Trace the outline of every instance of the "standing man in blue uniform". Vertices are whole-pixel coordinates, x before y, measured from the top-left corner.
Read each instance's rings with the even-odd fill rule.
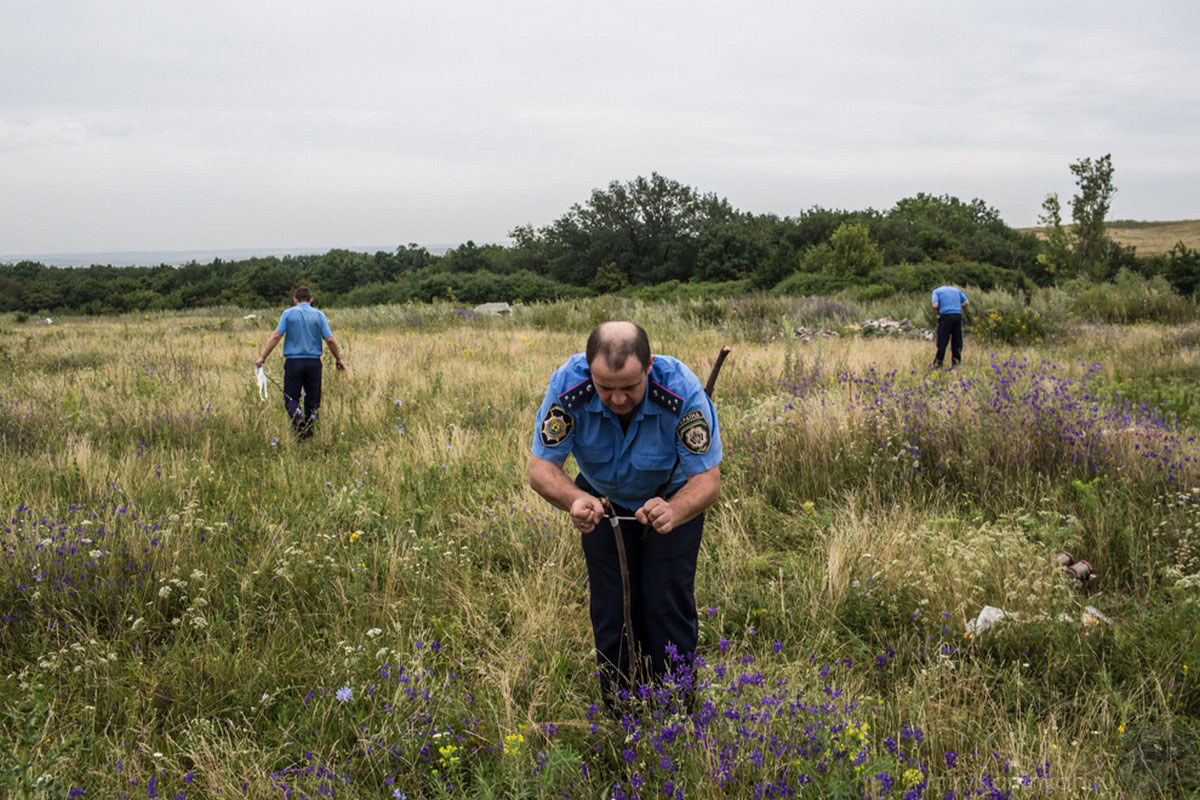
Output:
[[[271,352],[281,339],[285,339],[283,351],[285,357],[283,389],[285,407],[297,436],[302,439],[312,437],[321,400],[322,382],[322,341],[326,342],[334,356],[337,371],[345,371],[345,365],[324,313],[312,307],[313,292],[307,287],[298,287],[293,296],[294,306],[283,312],[275,331],[270,337],[255,364],[261,368]],[[303,393],[303,412],[299,406]]]
[[[962,325],[963,308],[969,304],[967,297],[958,288],[950,286],[942,286],[932,291],[932,305],[938,314],[938,323],[936,335],[936,354],[932,367],[941,368],[943,364],[947,343],[950,343],[952,358],[951,370],[960,364],[963,344]]]
[[[580,533],[589,577],[590,613],[598,662],[607,690],[630,686],[632,674],[624,621],[622,581],[615,536],[599,498],[608,497],[618,516],[635,518],[619,523],[628,563],[633,639],[639,677],[660,678],[671,668],[668,646],[684,658],[695,652],[698,634],[694,584],[705,510],[719,495],[722,446],[714,406],[697,377],[682,363],[669,356],[651,354],[647,333],[630,322],[606,322],[591,332],[585,353],[574,355],[554,373],[537,416],[529,469],[530,485],[551,504],[567,512]],[[566,475],[562,464],[573,453],[580,472],[574,482]]]

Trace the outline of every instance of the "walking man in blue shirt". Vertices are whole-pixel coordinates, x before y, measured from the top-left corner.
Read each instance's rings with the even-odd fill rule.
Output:
[[[307,287],[298,287],[293,296],[294,306],[283,312],[275,331],[268,340],[256,362],[256,366],[261,368],[269,355],[280,340],[284,339],[283,353],[285,357],[283,391],[285,408],[298,438],[305,439],[312,436],[321,400],[322,382],[322,341],[327,342],[335,358],[336,370],[345,371],[345,365],[324,313],[312,307],[313,292]],[[303,412],[300,406],[303,394]]]
[[[962,328],[962,318],[963,308],[969,304],[967,297],[958,288],[950,286],[942,286],[932,291],[932,306],[938,313],[938,323],[936,335],[936,354],[932,367],[941,368],[943,364],[947,343],[950,343],[952,358],[951,369],[957,367],[961,361],[963,341]]]
[[[673,652],[684,659],[694,653],[698,636],[694,583],[705,511],[719,495],[722,446],[714,406],[697,377],[682,363],[667,355],[652,355],[645,330],[631,322],[608,322],[591,331],[585,353],[574,355],[554,373],[537,415],[529,469],[529,484],[552,505],[567,512],[581,536],[588,573],[591,617],[597,660],[609,699],[613,690],[667,674]],[[627,629],[617,536],[621,536],[628,569],[631,632]],[[608,497],[620,522],[616,529],[606,517],[600,497]],[[563,469],[567,455],[574,455],[580,473],[573,482]]]

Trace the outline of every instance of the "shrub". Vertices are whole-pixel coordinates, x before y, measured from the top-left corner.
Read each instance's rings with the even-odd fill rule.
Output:
[[[1127,323],[1147,321],[1178,323],[1196,318],[1196,303],[1177,294],[1167,280],[1161,276],[1147,278],[1123,268],[1117,275],[1113,283],[1093,283],[1085,279],[1075,279],[1064,284],[1063,289],[1073,298],[1072,311],[1081,318],[1100,322]]]
[[[385,283],[379,282],[357,287],[338,298],[337,305],[343,307],[359,307],[400,303],[408,299],[411,285],[406,282],[402,283]]]
[[[855,305],[842,302],[836,299],[824,297],[803,298],[795,302],[789,317],[795,324],[809,327],[840,326],[856,320],[860,320],[865,316],[863,310]]]
[[[865,286],[855,288],[852,293],[856,300],[867,302],[875,300],[881,300],[891,297],[898,292],[894,287],[882,284],[870,284]]]
[[[615,262],[609,262],[598,267],[590,286],[597,294],[615,293],[629,286],[629,279],[618,267]]]
[[[1005,269],[988,264],[973,262],[951,264],[935,262],[901,264],[872,271],[867,277],[868,283],[889,285],[900,291],[916,292],[921,291],[927,292],[940,285],[975,286],[985,290],[1001,289],[1032,291],[1032,283],[1017,271]]]
[[[571,286],[522,270],[510,275],[501,275],[480,270],[472,273],[416,273],[403,275],[399,281],[388,283],[373,283],[351,290],[338,298],[336,306],[347,307],[402,303],[413,301],[429,302],[448,300],[466,303],[479,303],[495,301],[518,302],[539,302],[590,295],[589,289]]]
[[[750,279],[726,281],[700,281],[684,282],[673,280],[656,285],[635,287],[621,293],[625,296],[648,302],[660,302],[697,300],[704,299],[727,299],[743,296],[751,292]]]
[[[772,295],[796,296],[831,295],[848,288],[852,282],[844,277],[821,273],[797,272],[782,281],[771,290]]]
[[[1043,339],[1047,334],[1040,314],[1026,307],[1020,307],[1010,310],[998,308],[982,313],[976,313],[973,329],[974,333],[982,339],[1010,344],[1023,344]]]
[[[764,259],[760,260],[751,277],[752,286],[756,289],[768,289],[782,281],[802,268],[803,261],[800,255],[792,245],[786,241],[781,241],[772,248]]]
[[[883,265],[883,258],[877,246],[871,239],[867,225],[842,223],[830,238],[831,258],[828,267],[836,274],[850,276],[864,276]]]

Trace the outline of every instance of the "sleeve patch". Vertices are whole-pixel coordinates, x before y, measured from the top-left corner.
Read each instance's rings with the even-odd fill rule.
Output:
[[[700,410],[695,410],[683,416],[680,421],[677,430],[679,440],[688,451],[697,455],[701,455],[707,452],[711,443],[711,431],[708,423],[703,414]]]
[[[556,446],[567,438],[574,426],[574,421],[571,415],[560,405],[555,404],[549,409],[542,421],[539,433],[542,444],[548,447]]]

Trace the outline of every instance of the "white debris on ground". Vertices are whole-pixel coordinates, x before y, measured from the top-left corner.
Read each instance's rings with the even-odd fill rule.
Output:
[[[824,337],[825,338],[837,337],[842,335],[837,331],[822,329],[799,327],[793,331],[793,337],[806,342],[816,338]]]
[[[41,320],[40,319],[40,324],[49,325],[50,325],[54,324],[52,319],[50,318],[45,318]]]
[[[966,626],[966,632],[972,636],[977,636],[990,628],[999,621],[1009,616],[1005,611],[999,608],[988,605],[983,608],[975,619],[968,622]]]
[[[244,320],[253,320],[258,318],[258,315],[254,314],[248,314],[243,317]]]
[[[1088,628],[1098,626],[1099,624],[1114,625],[1114,620],[1104,614],[1092,606],[1086,606],[1080,620],[1082,626]]]
[[[478,305],[474,308],[475,313],[498,315],[511,314],[513,309],[507,302],[492,302]]]
[[[970,636],[975,637],[990,629],[997,623],[1004,620],[1019,622],[1021,618],[1017,614],[1005,611],[999,608],[985,605],[976,618],[966,623],[966,633]],[[1095,628],[1101,625],[1114,626],[1115,621],[1091,605],[1085,606],[1078,622],[1081,627],[1085,629]],[[1061,623],[1074,624],[1077,620],[1070,614],[1064,612],[1057,615],[1054,620]],[[1046,620],[1052,619],[1048,615],[1042,614],[1040,618]]]
[[[917,333],[921,332],[910,319],[896,320],[886,318],[870,319],[865,320],[860,324],[864,330],[871,329],[884,335],[899,335]]]
[[[929,340],[934,339],[934,332],[920,327],[909,319],[896,320],[884,317],[885,318],[869,318],[860,323],[850,324],[838,329],[799,327],[793,330],[793,337],[805,341],[821,338],[830,338],[851,335],[914,338]]]

